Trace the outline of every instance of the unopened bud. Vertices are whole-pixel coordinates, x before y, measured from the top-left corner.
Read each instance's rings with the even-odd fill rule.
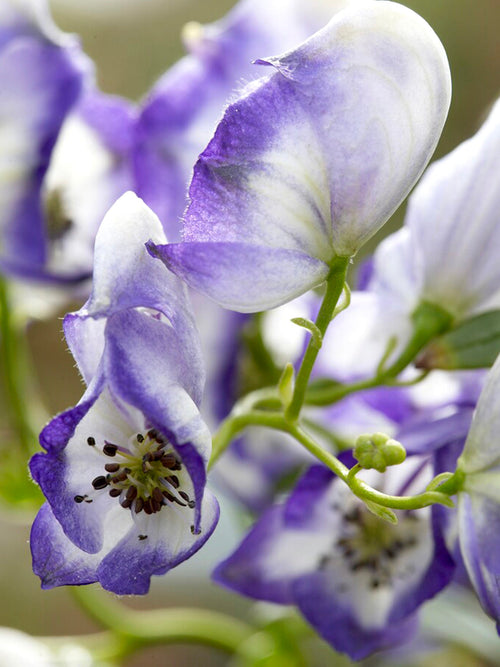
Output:
[[[365,434],[358,437],[353,453],[354,457],[362,468],[367,469],[374,469],[380,472],[384,472],[388,466],[396,465],[402,463],[406,457],[406,452],[403,446],[397,441],[382,433],[377,433],[373,434]]]

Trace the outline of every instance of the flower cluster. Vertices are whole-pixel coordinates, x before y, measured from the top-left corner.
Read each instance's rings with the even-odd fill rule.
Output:
[[[474,590],[487,614],[500,624],[498,444],[500,353],[500,274],[496,254],[499,204],[500,101],[476,135],[427,169],[411,196],[403,228],[385,239],[359,273],[359,288],[351,294],[345,279],[354,257],[406,198],[426,168],[439,139],[450,105],[451,83],[446,54],[437,36],[423,19],[402,5],[384,0],[330,0],[305,4],[290,0],[242,0],[225,19],[206,27],[189,23],[183,35],[189,54],[165,74],[138,104],[99,92],[91,65],[74,38],[57,30],[42,0],[7,0],[0,12],[0,136],[6,147],[0,170],[0,269],[10,278],[84,304],[64,317],[64,334],[86,388],[80,401],[50,420],[40,433],[41,448],[30,460],[31,475],[47,499],[35,518],[30,539],[34,570],[45,588],[96,583],[118,595],[148,593],[152,575],[162,575],[198,551],[216,528],[220,506],[207,485],[208,470],[215,466],[212,483],[237,501],[254,523],[237,548],[215,567],[214,581],[249,597],[292,607],[335,649],[357,660],[414,638],[422,604],[460,581]]]

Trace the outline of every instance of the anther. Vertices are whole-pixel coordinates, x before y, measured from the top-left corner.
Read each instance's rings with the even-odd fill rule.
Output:
[[[137,494],[137,488],[134,486],[130,486],[127,491],[126,494],[126,498],[132,501],[133,500],[136,498]]]
[[[124,470],[117,475],[114,475],[114,476],[110,478],[110,482],[115,483],[119,483],[125,481],[127,478],[127,476],[130,471],[130,469],[126,468]]]
[[[114,473],[118,471],[120,468],[120,464],[116,463],[109,463],[104,466],[106,471],[110,473]]]
[[[174,454],[170,453],[166,453],[168,454],[164,454],[161,458],[161,462],[162,464],[165,468],[170,469],[177,464],[177,460]]]
[[[140,443],[144,442],[144,437],[140,432],[136,437],[137,441]]]
[[[122,491],[121,489],[113,488],[111,490],[110,488],[109,495],[112,497],[116,497],[120,496]]]
[[[145,501],[144,502],[143,509],[146,514],[150,515],[153,513],[153,509],[151,499],[149,498]]]
[[[138,534],[138,539],[141,541],[145,540],[149,536],[141,534],[139,536]]]
[[[103,448],[103,453],[108,456],[113,457],[116,453],[118,449],[118,446],[111,443],[106,442]]]
[[[143,510],[144,504],[144,500],[140,497],[138,498],[136,498],[134,507],[137,514]]]
[[[180,484],[179,481],[178,477],[174,475],[172,475],[166,478],[169,483],[176,489],[178,488]]]
[[[153,490],[152,494],[152,498],[161,504],[163,501],[163,495],[161,490],[157,487],[156,486]]]
[[[74,498],[74,502],[78,503],[78,504],[83,502],[85,500],[85,496],[81,495],[76,495]]]
[[[129,508],[132,504],[133,500],[126,497],[124,499],[120,501],[120,505],[124,508]]]
[[[95,446],[96,443],[95,438],[90,436],[90,437],[87,438],[87,444],[90,446]]]
[[[99,490],[104,489],[108,484],[108,482],[104,476],[98,476],[92,481],[92,485],[94,489]]]

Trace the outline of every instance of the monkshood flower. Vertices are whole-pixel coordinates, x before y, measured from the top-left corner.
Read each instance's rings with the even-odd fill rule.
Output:
[[[62,127],[52,153],[49,167],[42,186],[42,204],[45,220],[46,259],[42,272],[55,280],[75,282],[92,274],[94,242],[99,225],[106,212],[119,196],[133,187],[130,153],[132,147],[135,113],[132,105],[122,98],[106,95],[95,89],[89,89],[66,119]]]
[[[296,0],[240,0],[225,18],[207,26],[191,23],[186,26],[183,36],[189,54],[163,75],[145,99],[137,125],[135,155],[137,192],[162,220],[170,240],[179,240],[181,228],[179,222],[187,202],[187,186],[196,160],[211,138],[225,107],[244,84],[262,76],[262,69],[252,64],[254,60],[265,55],[283,52],[301,42],[327,23],[335,12],[360,0],[328,0],[310,2],[305,6]]]
[[[81,310],[65,318],[65,336],[88,388],[78,405],[55,417],[43,430],[39,439],[46,452],[35,455],[29,466],[47,499],[32,528],[31,545],[35,572],[42,578],[42,587],[95,582],[118,594],[147,593],[152,574],[163,574],[198,550],[213,531],[218,517],[218,503],[205,488],[206,466],[211,447],[211,436],[199,412],[204,375],[196,329],[183,284],[148,256],[143,241],[152,235],[159,240],[165,238],[159,219],[132,193],[125,193],[105,216],[96,239],[93,292]]]
[[[281,604],[295,604],[309,622],[335,649],[346,653],[355,660],[409,639],[415,629],[416,619],[415,613],[419,606],[446,586],[452,575],[454,566],[432,517],[432,510],[399,513],[399,524],[395,526],[384,522],[370,513],[342,482],[323,466],[312,466],[284,504],[274,506],[262,516],[235,552],[217,568],[214,574],[216,581],[248,596]],[[426,474],[420,457],[413,457],[404,464],[404,470],[391,469],[382,477],[385,488],[405,492],[416,482],[421,483]],[[382,479],[379,474],[365,475],[370,481]]]
[[[471,581],[484,609],[497,623],[497,629],[500,628],[500,488],[500,452],[498,436],[500,425],[499,397],[500,393],[500,359],[497,359],[488,376],[475,413],[470,431],[462,454],[458,462],[458,474],[463,477],[458,494],[459,536],[462,555]]]
[[[0,168],[0,267],[6,271],[29,275],[35,267],[42,266],[46,257],[44,218],[42,214],[40,197],[43,178],[47,170],[51,152],[64,119],[77,100],[86,81],[92,75],[89,63],[80,50],[78,43],[72,36],[64,35],[51,23],[46,3],[30,0],[21,3],[5,0],[0,11],[0,85],[2,92],[0,103],[0,141],[2,156]]]
[[[341,376],[356,369],[360,377],[372,371],[380,360],[391,337],[397,337],[399,350],[410,337],[412,330],[411,315],[422,301],[431,303],[446,311],[458,322],[479,313],[500,308],[500,270],[495,250],[500,243],[498,212],[500,203],[500,103],[498,101],[478,133],[429,168],[410,198],[404,228],[384,240],[375,253],[373,273],[366,293],[353,295],[351,307],[337,318],[328,334],[345,341],[341,348],[331,349],[331,363],[338,368]]]
[[[410,10],[393,2],[362,2],[337,13],[328,25],[301,45],[279,57],[257,60],[274,68],[273,74],[249,85],[227,109],[212,140],[196,164],[189,192],[190,202],[184,221],[184,242],[163,247],[150,244],[150,251],[190,284],[224,306],[239,311],[258,311],[284,303],[324,281],[338,257],[351,256],[387,219],[405,197],[430,159],[444,123],[450,100],[449,69],[443,47],[427,23]]]

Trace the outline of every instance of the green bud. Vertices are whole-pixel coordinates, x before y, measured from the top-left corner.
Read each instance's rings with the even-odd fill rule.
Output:
[[[406,452],[403,446],[397,441],[382,433],[377,433],[373,434],[365,434],[358,437],[354,448],[353,455],[363,469],[374,469],[380,472],[384,472],[388,466],[397,465],[403,462],[406,457]]]

